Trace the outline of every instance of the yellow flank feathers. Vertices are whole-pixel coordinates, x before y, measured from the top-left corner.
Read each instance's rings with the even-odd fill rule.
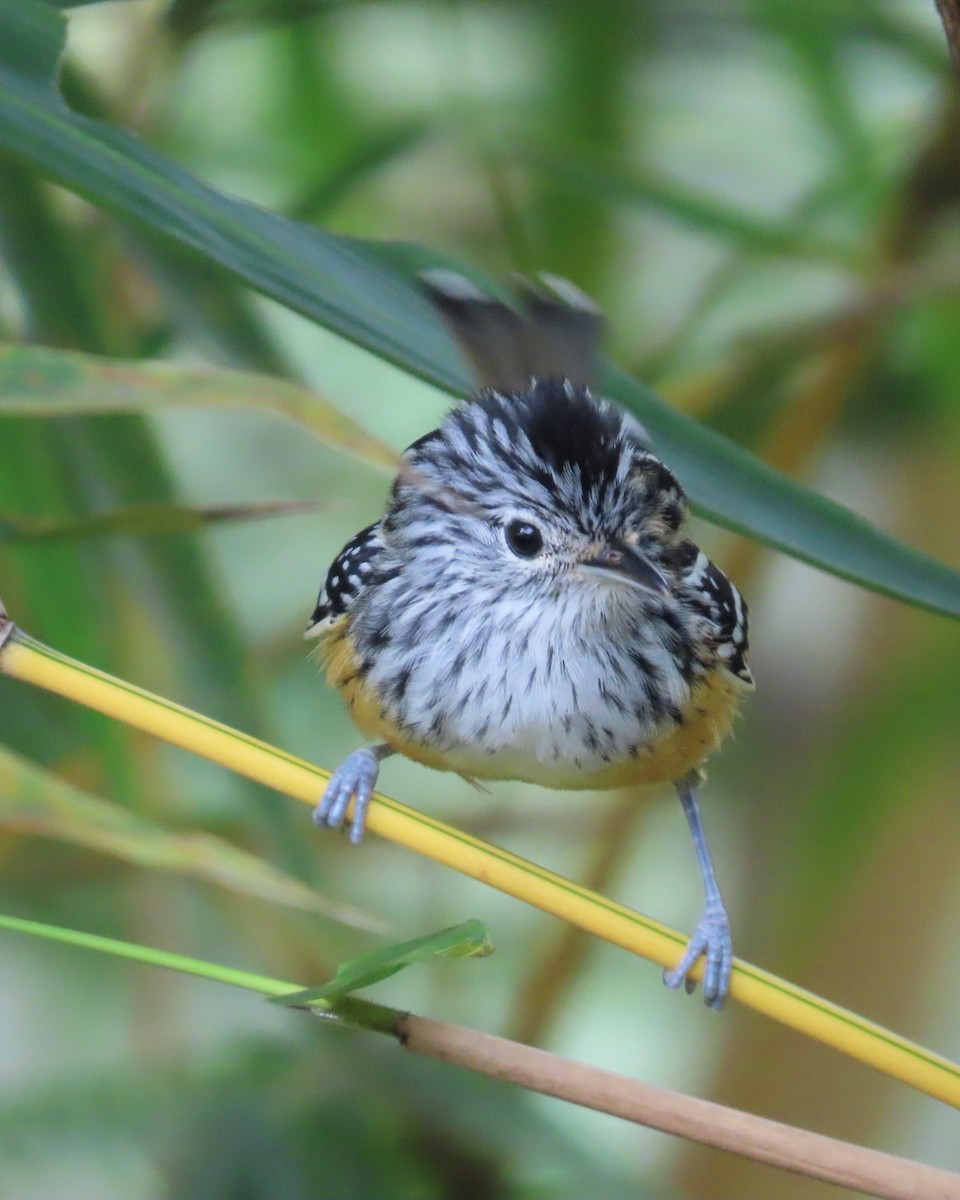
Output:
[[[558,776],[554,764],[543,764],[543,777],[525,776],[526,780],[559,789],[602,789],[673,782],[703,764],[729,734],[735,718],[739,693],[747,689],[721,666],[697,687],[683,713],[683,721],[642,749],[637,757],[611,764],[597,773],[578,772],[571,764],[569,774]],[[322,656],[326,662],[328,683],[340,693],[354,723],[367,739],[388,744],[396,752],[429,767],[491,780],[510,778],[494,756],[486,762],[471,759],[468,769],[438,748],[415,741],[389,719],[380,700],[362,675],[350,632],[351,617],[346,614],[320,634]]]

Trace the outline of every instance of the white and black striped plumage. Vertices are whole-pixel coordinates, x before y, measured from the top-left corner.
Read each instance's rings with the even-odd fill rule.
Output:
[[[575,378],[589,370],[598,330],[597,313],[568,291],[558,300],[533,292],[524,316],[448,277],[432,285],[432,296],[487,386],[451,411],[440,426],[408,448],[382,518],[349,541],[328,572],[308,633],[320,636],[330,675],[363,732],[412,758],[471,777],[521,779],[566,789],[672,781],[689,797],[699,768],[730,729],[739,693],[753,686],[747,663],[748,612],[735,586],[683,533],[687,502],[677,478],[654,454],[638,421]],[[377,767],[364,758],[359,774],[347,765],[321,810],[322,821],[339,824],[351,794],[370,791]],[[723,953],[708,944],[707,1000],[720,1006],[729,973],[729,932]],[[558,356],[564,371],[549,373]]]
[[[359,679],[379,697],[386,725],[402,731],[403,740],[424,743],[463,775],[520,779],[566,787],[590,787],[613,765],[639,756],[683,722],[697,685],[719,670],[746,687],[747,609],[733,585],[680,531],[685,514],[684,494],[673,474],[646,448],[640,427],[620,409],[562,381],[544,381],[517,395],[489,390],[455,410],[438,430],[420,439],[405,457],[409,469],[396,483],[384,518],[349,541],[329,571],[313,620],[316,628],[348,617]],[[600,578],[583,563],[612,542],[622,542],[659,573],[667,586],[663,592]],[[532,559],[519,558],[506,543],[507,527],[521,519],[541,531],[544,549]]]

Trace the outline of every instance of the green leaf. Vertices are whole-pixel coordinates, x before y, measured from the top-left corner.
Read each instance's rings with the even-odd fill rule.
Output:
[[[245,989],[281,1001],[297,993],[295,984],[163,950],[104,936],[16,917],[0,914],[0,929],[6,930],[56,942]],[[370,1030],[396,1037],[396,1021],[400,1014],[393,1009],[354,997],[344,997],[334,1006],[315,1002],[318,1009],[328,1009],[324,1014]]]
[[[173,331],[216,363],[226,366],[257,371],[271,376],[289,374],[289,367],[284,355],[277,347],[250,292],[225,271],[216,268],[194,251],[142,227],[130,231],[128,241],[137,259],[145,265],[162,298],[169,325],[156,331],[160,339],[145,352],[149,356],[156,356],[167,344]]]
[[[854,257],[849,248],[805,230],[793,223],[784,224],[758,214],[745,212],[703,191],[647,169],[641,170],[599,160],[596,155],[582,148],[565,147],[551,152],[538,145],[516,150],[516,157],[522,163],[548,176],[566,188],[604,201],[624,203],[657,213],[699,233],[735,243],[745,251],[760,255],[777,255],[825,262],[848,267],[854,265]]]
[[[290,215],[300,221],[314,221],[337,205],[349,191],[367,180],[386,165],[407,152],[425,138],[431,127],[422,118],[391,126],[364,141],[336,167],[304,190],[302,194],[289,208]]]
[[[398,456],[313,391],[285,381],[237,371],[188,368],[181,364],[122,362],[41,347],[0,345],[0,415],[42,418],[144,411],[164,407],[187,406],[231,407],[242,405],[259,408],[295,421],[313,431],[322,441],[379,469],[395,470]]]
[[[173,953],[94,934],[7,915],[0,913],[0,928],[78,947],[235,986],[270,996],[286,995],[294,985],[270,978]]]
[[[26,834],[48,837],[82,846],[139,866],[192,877],[238,892],[324,916],[343,924],[369,931],[382,931],[383,921],[325,895],[253,855],[212,834],[187,832],[172,832],[128,810],[85,793],[19,755],[0,747],[0,827]]]
[[[106,353],[111,349],[101,298],[74,231],[66,227],[49,204],[50,187],[10,155],[0,154],[0,254],[20,295],[29,339],[67,348]]]
[[[127,674],[134,645],[117,640],[117,606],[126,596],[141,610],[147,600],[154,619],[165,623],[172,663],[191,690],[216,712],[253,730],[261,726],[259,707],[239,641],[195,539],[181,536],[140,542],[122,570],[110,547],[86,547],[82,556],[62,545],[17,546],[4,556],[4,578],[24,576],[23,611],[44,635],[82,655],[94,628],[101,643],[93,659]],[[114,273],[112,251],[95,246],[84,229],[62,215],[52,189],[39,181],[35,173],[6,156],[0,174],[0,233],[5,233],[5,262],[21,301],[29,338],[84,352],[117,354],[132,347],[131,331],[111,320],[107,281]],[[9,458],[0,489],[0,507],[24,509],[32,514],[86,515],[94,496],[104,508],[139,502],[176,504],[175,489],[153,431],[139,416],[118,415],[93,424],[67,421],[46,429],[35,422],[12,423],[4,432]],[[49,722],[39,722],[29,699],[4,726],[19,749],[32,749],[42,761],[51,761]],[[105,757],[114,786],[128,794],[138,786],[139,759],[125,738],[101,725],[96,738],[99,745],[115,742],[115,752]],[[274,832],[284,819],[274,805],[268,816]],[[84,603],[70,603],[68,596],[82,586],[87,593]],[[43,730],[43,744],[37,747],[29,729]],[[76,716],[56,725],[77,728]]]
[[[91,200],[189,244],[255,288],[411,372],[458,395],[468,391],[466,377],[441,326],[415,287],[385,266],[390,253],[328,235],[217,192],[126,132],[70,112],[55,88],[55,73],[63,36],[63,18],[39,0],[0,0],[0,143]],[[774,472],[731,443],[667,407],[647,389],[622,374],[610,373],[611,393],[646,423],[657,449],[682,480],[695,507],[711,519],[861,585],[934,611],[960,617],[960,574],[872,528],[868,522]]]
[[[464,379],[445,335],[416,289],[376,263],[359,245],[295,222],[216,191],[127,132],[69,111],[56,87],[57,66],[64,40],[64,18],[41,0],[0,0],[0,143],[91,200],[174,237],[241,276],[255,288],[427,379],[445,359],[445,380],[451,384]]]
[[[252,521],[316,511],[325,506],[320,501],[262,501],[243,504],[196,507],[161,504],[134,505],[105,512],[76,517],[59,518],[33,517],[0,511],[0,541],[44,541],[122,535],[143,536],[192,532],[210,525]]]
[[[438,957],[467,957],[486,956],[494,951],[483,922],[473,919],[458,925],[371,952],[341,965],[332,980],[320,986],[272,998],[274,1002],[287,1006],[305,1006],[321,1000],[326,1005],[356,990],[370,986],[395,974],[412,964]]]

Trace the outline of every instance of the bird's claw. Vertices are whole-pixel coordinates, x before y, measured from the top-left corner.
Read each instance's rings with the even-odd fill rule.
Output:
[[[379,773],[380,758],[375,751],[367,747],[351,753],[330,777],[321,802],[313,812],[313,820],[320,827],[337,828],[343,825],[351,800],[355,802],[349,837],[352,843],[358,844],[363,837],[366,815]]]
[[[664,985],[675,990],[683,984],[687,993],[691,994],[696,989],[696,982],[687,976],[702,954],[706,958],[703,980],[704,1002],[715,1011],[721,1010],[728,994],[733,963],[732,941],[728,917],[722,904],[708,904],[700,915],[683,957],[677,967],[663,972]]]

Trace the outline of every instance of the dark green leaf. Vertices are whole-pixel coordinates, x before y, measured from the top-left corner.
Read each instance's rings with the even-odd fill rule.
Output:
[[[157,236],[147,229],[139,227],[127,238],[132,257],[147,269],[153,282],[161,292],[171,324],[158,331],[161,341],[144,352],[149,356],[157,354],[173,331],[215,362],[230,367],[253,370],[271,375],[289,374],[289,367],[256,307],[255,298],[226,271],[217,269],[195,252],[167,238]]]
[[[0,0],[0,143],[91,200],[171,235],[236,273],[259,290],[427,379],[439,375],[450,385],[464,379],[449,344],[416,289],[376,263],[359,245],[289,220],[216,191],[124,131],[69,111],[54,84],[63,38],[63,17],[40,0]]]

